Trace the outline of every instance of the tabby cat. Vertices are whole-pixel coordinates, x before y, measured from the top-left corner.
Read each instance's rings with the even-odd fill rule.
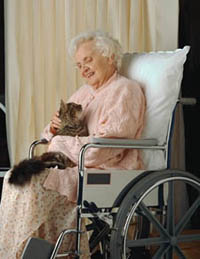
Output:
[[[14,166],[11,172],[9,179],[10,184],[18,185],[22,186],[31,180],[32,175],[36,175],[42,172],[46,168],[56,167],[56,166],[60,169],[64,169],[67,167],[72,167],[76,165],[65,155],[61,152],[46,152],[40,156],[36,156],[31,159],[26,159],[22,160],[19,164]],[[59,117],[61,120],[61,128],[57,130],[56,135],[77,136],[75,135],[82,136],[87,136],[88,134],[87,127],[81,119],[82,111],[82,106],[78,104],[72,102],[66,103],[62,100],[61,100],[59,112]]]

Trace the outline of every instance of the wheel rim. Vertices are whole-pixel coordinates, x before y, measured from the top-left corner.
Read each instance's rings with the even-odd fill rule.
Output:
[[[180,248],[179,245],[180,242],[184,242],[192,240],[200,240],[200,235],[180,235],[182,231],[189,221],[194,213],[197,207],[199,207],[200,201],[200,195],[197,199],[192,205],[187,212],[181,219],[177,224],[175,224],[174,205],[173,199],[174,197],[174,182],[180,181],[190,185],[196,188],[200,188],[200,183],[195,180],[194,179],[182,176],[177,176],[175,177],[169,177],[158,181],[144,192],[134,204],[128,215],[122,232],[123,242],[123,258],[127,258],[127,255],[133,247],[150,246],[159,246],[152,258],[156,258],[160,259],[164,255],[168,258],[173,258],[171,254],[175,253],[181,258],[186,258]],[[171,194],[171,198],[168,199],[168,209],[167,215],[166,228],[161,224],[148,208],[143,201],[149,194],[159,186],[167,183],[169,186],[169,191]],[[131,219],[138,214],[137,210],[142,211],[158,231],[159,237],[156,237],[145,239],[128,240],[128,231],[130,224]]]

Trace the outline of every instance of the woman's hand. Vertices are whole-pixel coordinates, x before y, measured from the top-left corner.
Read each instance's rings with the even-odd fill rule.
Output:
[[[57,130],[60,129],[61,125],[61,120],[59,118],[59,114],[60,113],[56,112],[53,117],[50,124],[50,131],[52,134],[56,134]]]

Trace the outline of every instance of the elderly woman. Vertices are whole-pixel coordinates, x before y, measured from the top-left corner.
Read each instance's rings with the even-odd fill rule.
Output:
[[[122,55],[121,48],[118,42],[106,34],[99,32],[92,32],[80,35],[72,40],[70,47],[70,54],[74,58],[76,65],[80,72],[81,76],[85,79],[86,83],[72,95],[69,101],[81,104],[83,108],[83,117],[87,125],[89,133],[89,137],[54,136],[61,124],[57,112],[53,117],[50,124],[45,128],[42,136],[50,141],[49,151],[60,151],[64,153],[76,164],[78,163],[78,155],[81,148],[84,144],[89,142],[91,137],[133,138],[136,139],[140,137],[144,125],[145,103],[145,98],[142,90],[139,84],[126,78],[119,74]],[[31,182],[23,187],[18,187],[8,184],[9,171],[5,178],[0,215],[0,258],[12,259],[16,258],[20,258],[25,243],[30,236],[40,237],[54,243],[62,230],[68,228],[74,228],[76,220],[76,199],[78,174],[77,167],[62,170],[54,169],[48,169],[38,176],[33,176]],[[104,169],[108,168],[131,169],[138,169],[142,168],[142,163],[139,150],[106,149],[89,149],[86,154],[85,163],[86,167],[99,168]],[[89,254],[86,234],[81,241],[82,258],[88,258]],[[65,249],[73,249],[74,245],[74,240],[72,237],[65,240]]]

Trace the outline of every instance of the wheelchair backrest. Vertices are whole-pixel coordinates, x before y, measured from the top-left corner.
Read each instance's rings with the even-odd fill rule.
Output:
[[[190,47],[186,46],[182,49],[178,49],[174,51],[163,51],[144,53],[125,53],[122,62],[121,74],[131,79],[137,80],[142,86],[146,95],[147,105],[145,128],[144,127],[142,138],[146,139],[153,138],[158,140],[158,144],[161,145],[167,144],[169,133],[169,124],[179,96],[180,89],[183,73],[183,66],[186,60],[187,52],[188,54]],[[161,151],[149,152],[151,151],[143,151],[143,158],[147,169],[158,169],[166,167],[166,162]]]
[[[189,50],[188,45],[182,49],[178,49],[174,51],[160,52],[124,54],[122,65],[121,74],[131,79],[136,80],[140,83],[144,90],[146,97],[147,105],[146,118],[146,122],[142,138],[145,139],[157,139],[156,144],[151,146],[151,148],[142,150],[143,157],[143,161],[145,165],[145,170],[159,170],[167,167],[167,163],[169,132],[173,111],[176,105],[179,96],[180,88],[183,72],[183,66],[186,60],[186,56]],[[86,169],[87,172],[84,177],[83,200],[87,200],[89,202],[95,202],[96,205],[101,208],[108,208],[116,205],[121,198],[116,198],[124,190],[127,191],[126,186],[128,186],[130,182],[134,180],[136,176],[140,175],[143,171],[123,170],[96,170]],[[156,190],[154,194],[146,204],[158,206],[158,196]],[[100,177],[101,181],[96,179]]]

